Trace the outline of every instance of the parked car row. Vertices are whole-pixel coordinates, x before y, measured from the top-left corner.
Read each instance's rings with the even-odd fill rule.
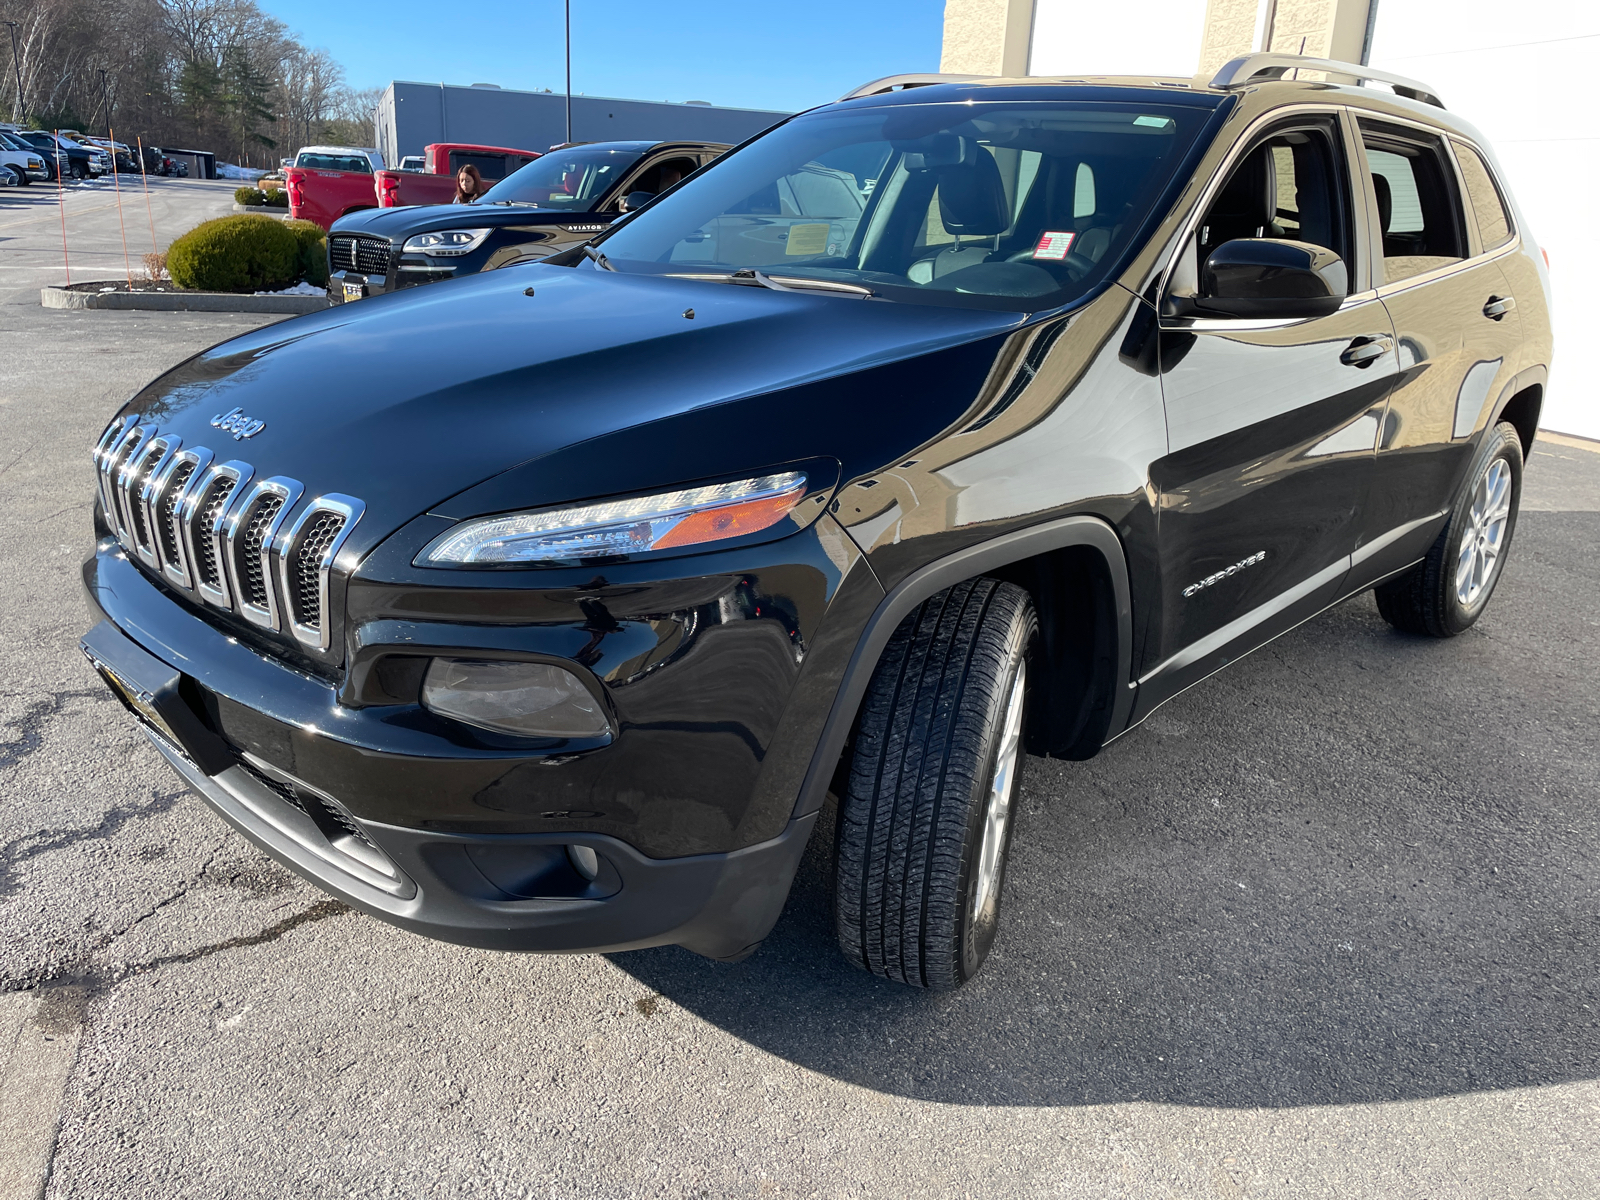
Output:
[[[113,171],[129,174],[188,176],[188,165],[166,155],[157,147],[144,146],[142,165],[137,151],[123,143],[66,131],[61,132],[25,129],[12,125],[0,125],[0,167],[8,167],[21,184],[37,181],[54,181],[61,177],[79,180],[97,178]],[[13,158],[31,155],[41,160],[37,166],[28,167]]]

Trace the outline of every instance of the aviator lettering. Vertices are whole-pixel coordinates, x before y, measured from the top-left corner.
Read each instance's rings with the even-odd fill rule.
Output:
[[[229,433],[238,441],[254,436],[264,428],[264,421],[252,419],[242,413],[242,409],[236,407],[227,413],[215,415],[209,422],[212,426]]]

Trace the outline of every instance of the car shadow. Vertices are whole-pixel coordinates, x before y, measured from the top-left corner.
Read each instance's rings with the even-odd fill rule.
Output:
[[[1503,642],[1493,621],[1447,645],[1395,634],[1380,622],[1368,594],[1284,638],[1175,701],[1087,764],[1029,759],[1000,936],[983,974],[955,994],[932,995],[884,981],[846,965],[834,940],[830,911],[831,811],[825,812],[778,928],[743,964],[717,964],[672,947],[610,956],[614,963],[672,1002],[776,1056],[832,1077],[903,1097],[970,1104],[1065,1105],[1137,1100],[1210,1106],[1275,1107],[1413,1099],[1600,1076],[1600,994],[1593,965],[1600,946],[1593,879],[1600,843],[1587,818],[1596,792],[1596,730],[1529,702],[1547,688],[1523,647]],[[1562,702],[1593,712],[1593,680]]]

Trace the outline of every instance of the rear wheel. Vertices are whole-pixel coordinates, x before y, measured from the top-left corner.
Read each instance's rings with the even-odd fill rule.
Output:
[[[1482,615],[1503,570],[1519,510],[1523,460],[1519,435],[1510,423],[1500,423],[1489,434],[1473,463],[1443,531],[1421,564],[1374,589],[1379,613],[1392,625],[1404,631],[1437,637],[1451,637],[1465,631]]]
[[[960,986],[981,968],[995,937],[1020,775],[1029,665],[1038,637],[1037,617],[1027,592],[1013,584],[982,577],[957,585],[927,600],[900,625],[883,654],[863,704],[847,788],[839,804],[835,897],[836,923],[841,946],[851,961],[875,974],[915,986],[945,991]]]

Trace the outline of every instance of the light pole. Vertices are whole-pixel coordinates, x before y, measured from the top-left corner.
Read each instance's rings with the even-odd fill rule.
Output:
[[[20,72],[20,60],[17,48],[16,21],[4,21],[9,28],[13,52],[13,59],[17,83],[17,94],[14,115],[19,125],[25,120],[25,106],[23,100],[22,78]]]
[[[572,142],[572,103],[571,80],[571,40],[570,7],[571,0],[565,0],[565,48],[566,70],[566,127],[565,142]]]

